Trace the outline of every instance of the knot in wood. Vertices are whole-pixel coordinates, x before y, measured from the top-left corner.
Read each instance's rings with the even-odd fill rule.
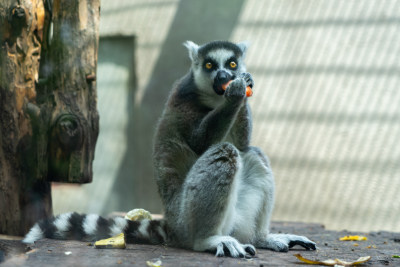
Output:
[[[96,81],[96,75],[94,74],[90,74],[86,75],[86,81],[89,83],[95,81]]]
[[[12,35],[17,36],[21,34],[23,28],[27,26],[27,18],[25,8],[20,5],[16,5],[11,9],[8,20],[12,27]]]
[[[77,150],[81,148],[83,143],[83,130],[79,119],[77,116],[70,114],[64,114],[59,117],[56,123],[55,128],[57,138],[63,150],[68,151],[72,151]]]

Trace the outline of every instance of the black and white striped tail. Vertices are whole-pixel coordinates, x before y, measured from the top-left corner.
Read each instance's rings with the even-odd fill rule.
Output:
[[[75,213],[64,213],[52,218],[43,220],[37,223],[33,226],[25,237],[22,242],[27,243],[33,243],[38,240],[44,238],[69,240],[95,241],[124,233],[126,238],[127,243],[165,244],[167,239],[165,225],[165,221],[151,220],[132,221],[119,217],[107,219],[94,214],[87,215]]]

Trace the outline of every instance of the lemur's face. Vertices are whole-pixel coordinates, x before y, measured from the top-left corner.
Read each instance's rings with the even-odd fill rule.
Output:
[[[236,78],[241,73],[245,72],[244,57],[247,46],[245,43],[235,44],[227,42],[218,41],[199,46],[189,41],[184,44],[189,49],[189,55],[192,61],[192,68],[194,75],[195,82],[200,91],[208,95],[212,95],[219,96],[224,94],[224,90],[222,89],[222,85]]]

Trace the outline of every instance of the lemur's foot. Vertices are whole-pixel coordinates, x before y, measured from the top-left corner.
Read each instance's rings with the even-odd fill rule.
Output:
[[[302,246],[304,248],[308,250],[316,250],[316,243],[313,242],[306,237],[302,236],[287,234],[269,234],[265,240],[261,241],[257,244],[257,247],[268,249],[279,252],[287,252],[288,250],[296,245]]]
[[[231,241],[222,241],[218,244],[216,252],[216,256],[219,257],[227,256],[244,258],[246,254],[253,256],[257,253],[255,247],[250,244],[241,245],[238,241],[235,240]]]
[[[211,251],[215,252],[217,257],[221,257],[228,256],[236,258],[243,258],[248,254],[253,257],[256,253],[256,250],[254,246],[250,244],[241,244],[234,238],[230,236],[213,236],[206,239],[199,243],[195,250],[202,250]]]

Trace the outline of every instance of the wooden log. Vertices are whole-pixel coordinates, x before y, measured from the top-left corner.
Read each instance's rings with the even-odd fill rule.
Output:
[[[98,29],[100,5],[99,0],[54,0],[52,9],[44,0],[2,0],[0,4],[0,234],[23,235],[33,223],[42,218],[52,216],[50,181],[84,183],[92,181],[92,164],[98,132],[98,114],[96,108],[96,74],[98,39]]]
[[[54,0],[52,11],[52,36],[46,39],[46,48],[43,52],[44,59],[41,63],[41,77],[44,82],[39,85],[39,89],[43,94],[43,106],[40,108],[50,115],[49,127],[50,133],[48,176],[49,181],[80,183],[87,183],[92,181],[92,162],[94,158],[94,151],[99,129],[99,118],[96,106],[97,101],[96,90],[96,75],[98,44],[98,33],[100,5],[99,0]],[[46,101],[51,98],[51,102]]]
[[[39,75],[39,66],[41,50],[41,42],[44,19],[44,7],[42,1],[21,1],[5,0],[0,2],[0,122],[0,233],[19,235],[24,233],[28,226],[38,219],[52,213],[50,189],[50,184],[35,177],[30,169],[36,160],[31,156],[35,146],[33,139],[33,129],[31,121],[25,110],[27,103],[35,103],[37,95],[35,85]]]

